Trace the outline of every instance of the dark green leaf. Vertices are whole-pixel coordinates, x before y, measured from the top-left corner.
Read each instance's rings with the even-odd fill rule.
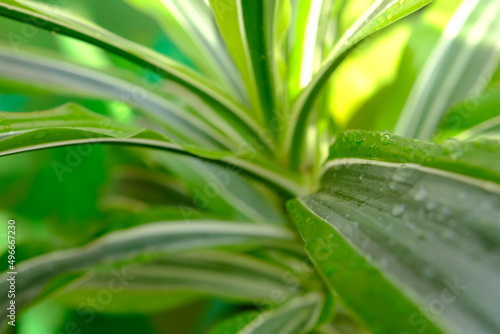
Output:
[[[497,333],[500,329],[500,323],[495,311],[499,307],[500,291],[497,283],[500,278],[500,226],[497,219],[500,214],[500,167],[498,157],[500,146],[497,141],[453,142],[439,145],[404,139],[384,133],[350,132],[339,137],[333,147],[318,193],[290,202],[290,208],[305,241],[308,252],[330,288],[337,292],[346,306],[354,313],[375,333]]]

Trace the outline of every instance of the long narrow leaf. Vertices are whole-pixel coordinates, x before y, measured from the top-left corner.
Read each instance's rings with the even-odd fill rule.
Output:
[[[217,86],[188,68],[170,59],[142,46],[122,38],[100,27],[64,11],[61,8],[27,0],[7,0],[0,3],[0,15],[31,24],[38,27],[73,37],[103,48],[138,64],[180,84],[202,97],[210,101],[218,106],[217,111],[233,122],[234,126],[247,133],[250,138],[261,139],[258,126],[243,108],[220,91]],[[263,140],[264,144],[268,142]]]
[[[163,27],[166,34],[197,68],[209,77],[221,83],[226,91],[233,96],[239,96],[242,102],[246,100],[242,82],[237,73],[236,69],[219,36],[210,9],[203,0],[190,0],[186,1],[172,0],[127,0],[130,4],[154,18]]]
[[[187,223],[183,222],[173,222],[153,223],[122,231],[112,233],[99,239],[84,247],[51,253],[20,263],[17,267],[16,287],[18,292],[16,296],[16,305],[18,309],[28,304],[50,280],[61,274],[69,272],[83,272],[99,264],[110,264],[120,261],[126,261],[148,254],[153,257],[185,251],[205,249],[215,249],[223,247],[249,248],[266,246],[287,247],[293,240],[293,234],[282,228],[267,226],[256,226],[231,222],[205,221]],[[0,327],[5,326],[8,300],[2,298]],[[3,294],[8,290],[9,282],[3,279],[0,285],[0,290]],[[1,274],[4,278],[7,273]]]
[[[209,0],[220,31],[225,40],[231,54],[245,82],[253,108],[258,111],[260,119],[268,125],[274,119],[274,81],[270,69],[271,62],[270,58],[272,54],[268,42],[272,38],[275,4],[275,0],[269,1],[257,0],[253,1],[231,0]]]
[[[174,255],[149,263],[129,265],[123,268],[126,274],[133,277],[124,288],[128,293],[133,294],[153,292],[160,293],[186,293],[224,298],[240,302],[266,302],[275,290],[283,291],[284,299],[293,294],[301,293],[302,286],[292,290],[282,278],[284,270],[281,268],[248,255],[217,251],[203,251]],[[72,284],[59,293],[62,299],[67,299],[81,291],[97,291],[106,286],[113,277],[113,273],[97,271]],[[125,305],[116,305],[115,307],[122,310],[128,306]],[[106,311],[110,312],[108,304]],[[133,309],[136,305],[130,305]]]
[[[91,112],[75,104],[68,104],[61,107],[43,112],[30,112],[24,113],[0,112],[0,156],[54,147],[73,145],[85,145],[103,143],[149,147],[187,155],[232,166],[233,169],[243,171],[263,180],[268,180],[286,192],[293,194],[300,194],[304,192],[300,176],[292,173],[282,173],[275,164],[256,158],[245,160],[246,156],[239,157],[232,154],[228,151],[209,151],[200,149],[196,147],[181,147],[157,132],[118,124],[111,119]]]
[[[290,96],[292,99],[296,97],[302,88],[306,86],[311,80],[313,76],[317,41],[319,22],[324,4],[325,0],[312,0],[308,1],[299,1],[295,2],[294,15],[293,33],[291,41],[292,45],[289,61],[289,86]]]
[[[231,134],[232,142],[239,136],[241,144],[245,139],[239,132],[232,130],[231,126],[218,118],[216,113],[208,106],[199,109],[202,114],[208,114],[205,118],[210,118],[212,122],[203,121],[201,115],[189,112],[188,108],[179,107],[169,96],[161,96],[149,90],[144,89],[138,84],[122,79],[117,75],[111,75],[86,68],[63,61],[13,51],[9,49],[0,48],[0,76],[9,88],[13,83],[30,87],[39,87],[53,93],[100,98],[110,98],[119,100],[143,111],[149,116],[161,122],[168,130],[169,137],[180,143],[185,143],[189,145],[198,145],[205,148],[228,148],[232,146],[231,141],[220,133],[214,127],[225,129],[227,134]]]
[[[282,306],[268,311],[258,312],[247,312],[237,315],[232,318],[221,323],[208,333],[212,334],[223,334],[227,333],[244,334],[265,334],[269,333],[284,334],[306,333],[315,327],[320,317],[324,301],[323,297],[317,293],[313,293],[303,296],[294,298],[289,302]]]
[[[411,92],[396,128],[396,134],[423,139],[430,139],[434,134],[443,114],[453,105],[461,101],[465,97],[484,89],[489,78],[485,78],[495,70],[500,62],[500,44],[497,39],[500,32],[500,23],[497,18],[500,14],[500,2],[494,1],[465,0],[461,5],[451,20],[443,33],[442,37],[429,59],[424,69],[420,74]]]
[[[319,94],[333,72],[356,45],[364,39],[375,32],[404,17],[421,8],[433,0],[408,0],[404,1],[394,0],[379,0],[374,2],[370,9],[352,25],[331,51],[327,59],[322,67],[300,95],[297,100],[292,111],[292,117],[290,125],[286,133],[286,137],[284,141],[284,149],[288,152],[291,147],[298,148],[293,150],[290,160],[290,166],[295,169],[300,165],[301,157],[305,149],[301,144],[305,136],[306,131],[311,110],[318,93]]]

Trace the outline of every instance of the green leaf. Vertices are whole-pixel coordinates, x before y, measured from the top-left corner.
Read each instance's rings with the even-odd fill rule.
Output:
[[[230,123],[221,118],[207,105],[199,108],[197,113],[191,113],[188,107],[184,107],[167,95],[162,95],[145,89],[142,82],[132,79],[127,80],[121,79],[119,73],[108,74],[63,61],[40,56],[30,53],[15,52],[7,48],[0,48],[0,77],[4,78],[5,82],[0,84],[15,91],[12,85],[24,85],[30,88],[42,89],[57,95],[64,94],[96,98],[116,99],[142,111],[146,115],[153,118],[166,128],[170,137],[178,142],[210,148],[238,148],[235,144],[245,142],[246,138],[232,128]],[[216,127],[223,129],[226,134],[221,134]],[[216,125],[202,119],[207,118],[213,121]],[[231,135],[231,140],[227,139],[227,135]]]
[[[126,293],[132,296],[144,293],[148,294],[150,300],[154,293],[163,294],[178,294],[182,293],[200,298],[213,297],[222,298],[237,302],[267,302],[274,291],[282,291],[284,299],[302,291],[302,287],[289,287],[282,277],[283,273],[282,268],[248,255],[217,251],[203,251],[174,255],[152,262],[125,266],[122,270],[131,278],[120,294]],[[113,273],[106,271],[98,271],[89,273],[60,292],[58,299],[73,300],[77,307],[79,301],[77,297],[81,296],[83,292],[90,293],[106,287],[113,278]],[[111,311],[110,307],[123,313],[123,309],[138,307],[135,305],[106,305],[107,312]]]
[[[129,261],[151,260],[165,255],[195,250],[224,248],[239,249],[262,247],[271,247],[286,248],[293,247],[294,235],[286,229],[270,226],[259,226],[230,222],[210,221],[172,222],[149,223],[148,224],[126,230],[111,233],[83,247],[79,248],[50,253],[19,263],[17,267],[16,287],[18,292],[16,296],[16,307],[19,309],[25,306],[40,293],[41,289],[52,279],[62,274],[74,272],[84,272],[95,267]],[[5,325],[7,299],[0,303],[2,308],[0,326]],[[5,279],[0,284],[0,291],[6,293],[9,283]],[[2,276],[6,275],[5,271]]]
[[[288,85],[290,96],[293,99],[300,93],[301,89],[307,85],[313,77],[316,53],[316,45],[321,44],[316,39],[320,37],[318,33],[320,19],[323,11],[327,5],[328,1],[320,0],[310,0],[308,1],[299,1],[294,3],[293,12],[293,38],[291,38],[292,47],[290,51],[288,73],[289,77],[289,81]]]
[[[0,112],[0,123],[2,127],[0,131],[0,156],[59,146],[92,144],[99,143],[116,143],[157,147],[178,153],[189,154],[179,146],[170,142],[164,137],[159,134],[149,130],[140,130],[132,126],[121,124],[109,118],[91,112],[76,104],[71,103],[51,110],[39,112]]]
[[[229,333],[240,334],[265,334],[269,333],[284,334],[288,334],[305,333],[314,328],[318,323],[324,302],[324,297],[318,293],[311,293],[307,295],[293,298],[285,304],[274,309],[258,311],[252,311],[244,312],[222,322],[211,330],[209,334],[225,334]]]
[[[444,31],[440,41],[430,56],[424,68],[413,87],[396,128],[396,134],[423,139],[430,139],[434,135],[444,113],[452,106],[461,101],[466,97],[483,90],[500,62],[500,44],[497,39],[500,32],[500,22],[496,19],[500,13],[500,4],[496,1],[487,1],[465,0],[460,6]]]
[[[129,145],[154,148],[216,162],[234,169],[243,171],[261,179],[272,179],[281,190],[293,194],[299,194],[305,192],[300,182],[300,176],[284,173],[274,164],[251,156],[252,161],[245,160],[246,156],[238,157],[224,151],[209,151],[200,149],[196,147],[182,147],[169,141],[165,136],[151,130],[140,129],[127,125],[122,125],[111,119],[91,112],[75,104],[67,104],[49,111],[20,113],[8,112],[0,112],[0,156],[54,147],[71,145],[112,144]],[[55,164],[54,169],[66,167]]]
[[[234,0],[209,0],[214,13],[219,29],[234,60],[244,80],[252,106],[258,111],[261,124],[268,125],[275,121],[274,98],[274,83],[273,76],[270,70],[272,63],[271,59],[272,53],[269,43],[273,38],[274,16],[274,11],[276,7],[276,0],[265,1],[261,0],[250,1]]]
[[[444,117],[438,129],[435,140],[441,141],[453,137],[462,140],[468,139],[484,135],[497,135],[500,131],[498,126],[500,122],[500,113],[498,109],[500,102],[500,89],[490,89],[484,93],[468,99],[460,103],[451,109]]]
[[[222,84],[225,90],[233,96],[239,96],[239,100],[246,101],[243,84],[229,55],[218,33],[213,16],[208,5],[201,0],[190,0],[186,1],[172,0],[126,0],[130,4],[154,18],[160,25],[168,36],[196,67],[210,78]]]
[[[433,0],[408,0],[404,1],[396,0],[379,0],[374,2],[370,8],[357,20],[339,40],[329,54],[323,65],[313,79],[304,89],[297,99],[292,110],[292,119],[289,128],[287,129],[286,136],[284,143],[284,149],[288,152],[292,146],[294,148],[290,160],[290,167],[295,168],[300,166],[302,156],[306,148],[301,144],[304,139],[309,122],[309,118],[314,102],[331,75],[339,65],[358,43],[375,32],[408,15],[430,3]]]
[[[149,49],[118,36],[90,22],[66,12],[59,7],[26,0],[7,0],[0,3],[0,15],[7,17],[62,34],[73,37],[110,51],[181,85],[187,89],[217,106],[216,110],[235,127],[249,138],[267,144],[265,140],[260,137],[259,126],[252,119],[247,112],[239,103],[234,101],[219,89],[217,85],[181,64]],[[253,140],[251,144],[257,144]]]
[[[248,220],[259,224],[263,222],[267,224],[272,223],[283,224],[286,220],[280,212],[277,204],[272,201],[269,197],[264,195],[266,191],[260,190],[242,175],[229,169],[219,166],[190,158],[185,158],[173,159],[168,155],[155,155],[154,159],[158,161],[174,174],[178,178],[184,180],[191,188],[193,206],[209,210],[226,217],[232,217],[231,213],[235,213],[233,219],[240,220]]]
[[[494,310],[499,308],[500,292],[497,283],[499,279],[500,226],[497,219],[500,214],[500,166],[497,159],[500,149],[499,141],[489,140],[462,143],[453,141],[440,145],[405,139],[385,133],[357,132],[342,134],[332,147],[319,192],[288,203],[305,243],[307,251],[329,287],[338,293],[345,306],[355,314],[375,333],[497,333],[500,329],[500,322]]]
[[[131,289],[125,289],[113,295],[111,302],[104,307],[103,311],[116,316],[124,314],[155,314],[161,312],[173,311],[188,304],[203,300],[207,297],[196,293],[190,293],[182,291],[157,291],[153,290],[149,291],[139,290],[141,291],[135,291]],[[58,303],[76,309],[84,305],[89,296],[96,296],[103,289],[107,289],[107,283],[95,281],[100,285],[93,287],[83,287],[76,290],[67,291],[63,288],[61,291],[57,291],[54,296],[50,296]],[[108,277],[108,284],[111,278]],[[44,305],[42,300],[41,306]],[[59,284],[55,281],[54,284]]]

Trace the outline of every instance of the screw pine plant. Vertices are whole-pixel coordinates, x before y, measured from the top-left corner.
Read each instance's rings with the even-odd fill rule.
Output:
[[[500,160],[498,91],[500,1],[463,0],[456,5],[441,35],[434,31],[435,43],[411,81],[407,94],[388,93],[379,109],[361,112],[347,126],[335,121],[331,112],[332,76],[361,42],[410,14],[420,15],[440,2],[420,0],[376,0],[345,30],[344,15],[353,2],[328,0],[127,0],[128,5],[160,24],[178,54],[166,55],[115,34],[54,4],[27,0],[0,1],[0,16],[64,36],[65,43],[86,42],[76,46],[105,52],[114,62],[103,70],[36,48],[21,50],[28,38],[11,33],[6,35],[11,47],[0,47],[0,87],[10,91],[64,96],[65,104],[40,112],[0,112],[0,162],[21,153],[65,147],[63,159],[48,164],[62,186],[98,152],[112,155],[113,171],[99,182],[105,184],[93,221],[66,231],[79,231],[59,244],[39,248],[27,237],[19,246],[16,305],[20,319],[38,319],[29,311],[51,300],[77,313],[73,328],[99,332],[98,314],[168,314],[175,311],[191,314],[190,327],[181,320],[172,332],[245,333],[428,333],[498,333],[500,297]],[[1,280],[1,329],[8,333],[8,282]],[[67,189],[70,202],[83,200],[69,195],[97,185],[93,181],[101,172],[82,181],[83,189]],[[91,107],[94,99],[106,102],[111,112]],[[404,96],[399,109],[392,103]],[[26,230],[37,228],[26,221]],[[195,309],[201,302],[205,311]]]

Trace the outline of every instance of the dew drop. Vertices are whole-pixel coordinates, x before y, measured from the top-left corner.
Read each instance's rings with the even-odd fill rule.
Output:
[[[452,239],[455,235],[455,232],[451,229],[446,229],[445,231],[444,229],[443,236],[448,239]]]
[[[414,195],[413,197],[415,201],[421,201],[425,199],[428,195],[428,193],[424,188],[420,188]]]
[[[439,205],[435,202],[430,201],[426,203],[425,206],[428,211],[432,211],[436,209],[438,206]]]
[[[396,183],[402,183],[407,179],[402,175],[399,174],[401,173],[397,173],[393,174],[391,178],[392,178],[392,182],[393,181]]]
[[[395,205],[394,205],[391,212],[393,216],[399,216],[403,214],[406,210],[406,206],[402,204],[397,204]]]
[[[445,142],[444,147],[444,152],[449,156],[451,160],[455,161],[459,159],[463,154],[463,152],[461,144],[457,139],[449,139]]]
[[[435,269],[428,267],[424,269],[424,275],[428,278],[432,279],[436,277],[437,275],[437,273]]]
[[[46,137],[48,133],[47,131],[38,131],[40,132],[36,132],[33,136],[32,139],[40,139]]]
[[[390,135],[388,131],[383,131],[385,132],[380,133],[380,140],[383,145],[388,145],[392,143],[392,141]]]
[[[353,131],[355,132],[352,132],[351,138],[353,142],[359,145],[364,142],[366,138],[364,136],[362,133],[358,131]]]

